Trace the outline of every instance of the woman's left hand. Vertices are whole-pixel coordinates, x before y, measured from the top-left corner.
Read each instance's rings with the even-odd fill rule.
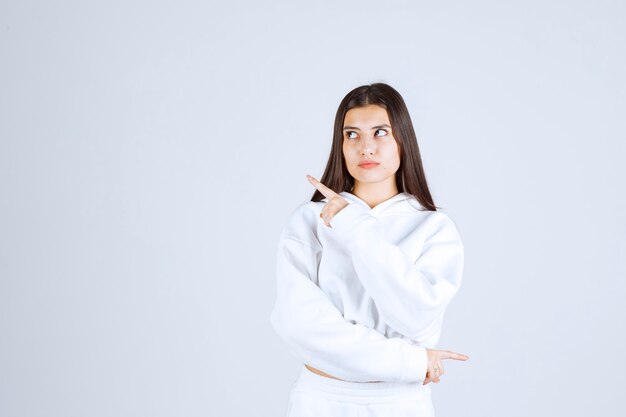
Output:
[[[331,227],[330,222],[334,215],[350,203],[343,197],[332,190],[310,175],[306,175],[311,184],[315,187],[329,200],[323,207],[320,213],[320,216],[323,220],[326,226]]]

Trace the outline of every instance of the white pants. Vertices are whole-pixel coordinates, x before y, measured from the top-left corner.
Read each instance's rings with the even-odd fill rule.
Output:
[[[424,386],[419,382],[410,383],[388,382],[353,382],[337,380],[320,375],[310,371],[303,365],[302,369],[290,392],[287,413],[287,417],[417,417],[435,417],[431,396],[431,389],[429,385]]]

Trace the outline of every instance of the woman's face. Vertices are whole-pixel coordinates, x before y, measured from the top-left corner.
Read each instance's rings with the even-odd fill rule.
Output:
[[[376,105],[367,105],[367,106],[350,109],[345,115],[343,129],[343,154],[348,171],[355,178],[355,183],[380,183],[388,182],[390,187],[395,188],[395,174],[400,164],[399,148],[393,134],[387,112],[383,107]],[[375,166],[359,165],[367,161],[379,163]]]

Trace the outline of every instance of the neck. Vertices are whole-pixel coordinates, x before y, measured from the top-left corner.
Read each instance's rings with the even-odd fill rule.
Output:
[[[372,208],[394,196],[399,193],[394,180],[394,184],[384,183],[361,183],[356,181],[351,193],[367,203]]]

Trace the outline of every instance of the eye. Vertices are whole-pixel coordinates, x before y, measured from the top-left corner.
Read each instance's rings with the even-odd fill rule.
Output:
[[[349,136],[354,133],[355,134],[357,133],[354,131],[346,131],[346,136],[348,139],[352,139],[354,137]]]
[[[385,134],[383,135],[379,135],[382,136],[386,136],[388,133],[388,131],[384,129],[377,129],[375,133],[381,131],[385,132]]]

